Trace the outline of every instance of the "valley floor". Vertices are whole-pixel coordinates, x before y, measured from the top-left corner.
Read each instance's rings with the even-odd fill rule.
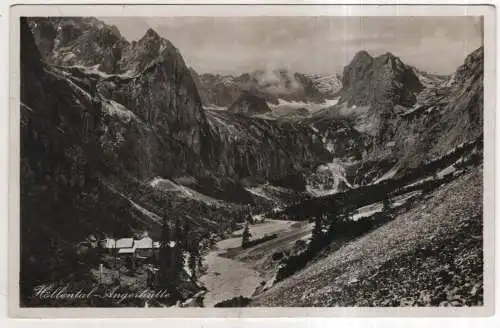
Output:
[[[212,307],[216,304],[225,300],[240,296],[246,297],[250,297],[261,280],[259,272],[251,268],[246,264],[240,261],[235,260],[220,256],[220,251],[211,251],[205,258],[207,268],[207,272],[199,280],[208,290],[203,299],[203,305],[206,307]]]
[[[294,275],[276,284],[270,289],[255,297],[249,306],[289,307],[332,306],[444,306],[481,305],[483,301],[483,258],[482,169],[478,168],[449,183],[443,185],[416,203],[412,208],[397,216],[394,220],[359,238],[347,243],[339,249],[326,252],[322,257]]]
[[[204,265],[207,269],[206,273],[200,277],[200,282],[206,287],[208,291],[204,296],[203,303],[205,307],[212,307],[219,302],[241,296],[246,297],[251,297],[258,286],[267,279],[266,272],[260,269],[256,262],[248,261],[249,257],[256,254],[259,259],[267,259],[276,249],[276,243],[280,245],[287,245],[283,240],[295,240],[310,232],[310,225],[290,221],[268,220],[267,221],[250,226],[250,230],[253,238],[259,238],[267,234],[277,233],[280,237],[276,239],[250,248],[245,250],[241,248],[241,236],[242,230],[236,231],[232,234],[239,237],[228,238],[220,241],[216,244],[214,249],[207,254],[204,259]]]

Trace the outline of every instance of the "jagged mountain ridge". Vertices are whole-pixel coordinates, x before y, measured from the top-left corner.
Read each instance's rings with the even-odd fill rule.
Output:
[[[390,171],[398,175],[404,174],[407,169],[415,168],[426,162],[438,157],[465,142],[471,142],[481,136],[482,116],[483,107],[482,98],[483,50],[480,48],[467,57],[464,63],[452,77],[433,76],[415,69],[401,62],[400,58],[388,53],[373,59],[367,52],[359,52],[350,64],[346,66],[343,81],[343,88],[338,94],[340,98],[337,105],[316,113],[311,117],[304,120],[314,126],[330,143],[338,139],[334,135],[340,130],[351,136],[358,136],[353,145],[354,155],[361,159],[349,174],[356,182],[362,184],[375,181]]]
[[[29,21],[30,26],[41,54],[49,63],[57,65],[72,66],[94,67],[96,72],[100,72],[108,74],[123,74],[130,76],[140,73],[144,69],[167,49],[171,52],[177,51],[169,41],[160,37],[153,29],[149,29],[142,38],[137,41],[128,42],[121,34],[117,27],[108,25],[93,17],[53,17],[49,19],[42,17],[32,17]]]
[[[140,127],[136,126],[133,120],[128,124],[128,128],[115,135],[114,139],[120,139],[124,146],[120,147],[123,151],[116,151],[118,161],[125,164],[129,173],[141,179],[151,178],[155,176],[170,177],[189,175],[204,180],[230,179],[235,183],[249,172],[254,172],[257,178],[272,178],[278,180],[297,173],[292,168],[303,167],[310,158],[304,158],[299,154],[297,158],[283,157],[277,160],[284,166],[274,172],[262,166],[259,171],[248,169],[250,158],[258,158],[261,163],[277,162],[274,156],[282,156],[283,152],[264,152],[245,155],[237,160],[234,167],[225,167],[222,171],[220,163],[233,162],[226,158],[232,152],[225,150],[234,148],[234,144],[224,144],[230,139],[225,136],[214,133],[203,110],[195,83],[178,50],[152,30],[147,31],[145,36],[138,41],[130,43],[119,36],[107,40],[94,53],[99,51],[104,54],[114,49],[116,53],[120,52],[121,56],[113,57],[114,63],[103,65],[102,61],[105,56],[85,56],[81,60],[76,56],[65,60],[55,56],[65,49],[70,49],[74,53],[82,53],[86,46],[81,44],[81,40],[98,39],[103,30],[113,30],[105,25],[96,27],[88,22],[88,19],[70,18],[53,21],[41,18],[37,18],[31,22],[31,27],[37,36],[37,44],[41,47],[52,44],[45,53],[53,54],[45,59],[67,73],[70,79],[80,79],[81,84],[91,90],[92,80],[96,81],[96,91],[105,98],[104,103],[113,102],[114,106],[130,111],[145,124]],[[67,39],[60,37],[65,29],[58,29],[59,24],[70,25],[77,30],[83,25],[87,30],[76,33],[76,37]],[[114,66],[113,75],[100,70],[101,66]],[[135,136],[134,141],[121,137],[123,133]],[[279,146],[278,137],[269,134]],[[257,145],[251,148],[260,149]],[[55,25],[49,30],[51,24]],[[264,159],[262,154],[267,154]],[[121,47],[121,51],[115,50]]]
[[[398,160],[400,166],[404,168],[414,168],[426,162],[442,156],[462,144],[482,138],[483,88],[483,73],[484,57],[483,48],[481,47],[468,56],[462,66],[457,69],[458,83],[449,87],[446,82],[422,91],[417,95],[415,104],[409,109],[399,111],[391,123],[392,129],[381,132],[379,148],[374,150],[373,157],[378,159],[382,156],[388,157],[384,151],[380,151],[380,147],[388,143],[395,144],[391,149],[394,158]]]
[[[109,34],[115,29],[92,18],[34,18],[29,21],[39,48],[46,44],[53,44],[44,51],[48,55],[44,59],[51,64],[62,65],[62,69],[69,73],[69,79],[79,79],[80,86],[90,93],[98,93],[108,100],[113,101],[135,114],[139,121],[133,119],[123,133],[131,133],[135,135],[136,143],[127,145],[141,152],[141,156],[128,156],[124,138],[123,156],[118,158],[120,163],[124,163],[130,168],[129,172],[140,178],[158,175],[166,176],[185,173],[186,170],[201,172],[203,165],[201,158],[201,149],[202,137],[208,128],[195,86],[182,58],[176,48],[152,30],[148,30],[143,38],[136,42],[129,43],[117,33]],[[166,156],[172,165],[166,166],[162,164],[162,156]],[[118,73],[129,72],[124,75],[103,75],[106,71]],[[66,30],[73,31],[72,37],[64,37]],[[62,51],[71,51],[75,56],[69,57]],[[94,74],[88,74],[88,67],[94,67]],[[102,34],[114,36],[103,39]],[[74,65],[83,66],[82,70],[74,67]],[[113,52],[116,56],[106,56]],[[119,156],[123,152],[117,151]],[[115,67],[111,70],[106,68]]]
[[[338,182],[327,179],[333,177],[352,176],[356,189],[312,199],[287,208],[277,217],[295,215],[306,220],[317,213],[334,212],[339,208],[373,204],[395,193],[412,191],[420,185],[431,184],[442,179],[435,189],[424,187],[420,196],[395,212],[394,219],[345,242],[344,237],[328,239],[326,248],[316,255],[308,256],[304,266],[291,261],[279,263],[301,268],[260,294],[256,292],[251,306],[361,306],[466,306],[483,304],[482,245],[483,139],[483,89],[484,51],[482,47],[467,56],[464,62],[450,78],[425,76],[424,88],[413,94],[414,102],[412,106],[397,101],[409,90],[403,85],[387,94],[396,95],[382,105],[374,98],[370,101],[362,93],[359,107],[346,101],[316,115],[313,127],[328,138],[324,131],[346,131],[349,136],[356,130],[361,138],[354,144],[364,151],[351,173],[343,172],[347,161],[335,163],[325,177],[318,172],[311,177],[331,185]],[[372,134],[357,130],[365,115],[378,116],[381,129]],[[353,194],[367,195],[369,187],[376,191],[365,203],[358,202]],[[447,280],[435,279],[433,274],[450,269]],[[468,258],[459,269],[454,266],[460,258]],[[366,252],[370,245],[381,253]],[[344,90],[349,97],[356,97],[352,90]],[[371,268],[368,264],[373,261],[379,262]],[[414,70],[416,76],[420,78],[421,72]],[[354,213],[351,220],[357,220]],[[375,194],[383,196],[379,200]],[[428,262],[433,258],[440,260]],[[381,290],[380,281],[384,282]]]
[[[242,74],[237,76],[205,73],[200,75],[191,67],[191,71],[196,83],[204,106],[210,108],[211,106],[220,107],[226,107],[232,104],[242,92],[249,92],[264,99],[271,105],[279,105],[279,100],[291,102],[323,103],[328,99],[332,99],[336,93],[340,88],[341,83],[337,75],[331,75],[325,76],[318,74],[313,74],[293,73],[286,69],[256,70],[252,72]]]
[[[158,56],[148,68],[151,75],[141,74],[131,77],[123,74],[102,76],[101,72],[94,74],[86,69],[72,67],[72,76],[77,71],[85,77],[89,75],[98,79],[97,88],[101,94],[134,113],[153,128],[140,134],[145,140],[138,145],[147,145],[148,155],[139,157],[144,161],[129,164],[131,171],[140,171],[140,177],[180,175],[202,175],[211,179],[216,175],[231,176],[234,180],[243,177],[249,170],[244,163],[249,163],[248,158],[241,158],[242,164],[220,170],[220,162],[227,162],[225,149],[231,149],[234,145],[219,146],[229,139],[210,128],[208,120],[201,107],[201,101],[194,86],[200,83],[194,70],[189,74],[177,50],[166,41],[162,41],[154,31],[150,30],[142,39],[129,45],[120,38],[108,47],[112,49],[124,44],[129,48],[136,47],[135,55],[121,56],[119,62],[120,72],[128,72],[132,62],[146,62],[163,47],[164,56]],[[405,145],[401,146],[402,140],[413,140],[414,131],[432,123],[424,116],[424,122],[409,122],[422,111],[421,103],[432,102],[436,92],[446,99],[446,91],[436,78],[408,66],[397,57],[389,53],[374,58],[365,52],[359,52],[345,70],[338,104],[303,119],[298,116],[300,124],[314,126],[311,136],[320,139],[331,153],[333,148],[337,157],[362,159],[361,166],[385,163],[383,171],[397,163],[398,157],[406,160],[397,166],[417,166],[426,150],[410,156],[401,155],[401,151],[412,148]],[[222,77],[222,85],[234,85],[235,78],[244,84],[266,75],[261,71],[254,74],[244,74],[236,78]],[[179,98],[171,91],[168,96],[140,97],[145,92],[157,95],[151,90],[160,86],[168,90],[175,90],[174,86],[186,89]],[[297,73],[292,80],[288,72],[279,69],[273,76],[278,76],[278,86],[290,86],[297,77]],[[278,175],[284,177],[298,173],[285,170],[283,175],[279,172],[265,173],[267,178]],[[177,72],[176,78],[162,81],[162,76]],[[263,87],[277,88],[272,78],[270,83],[260,83]],[[76,53],[78,42],[66,41]],[[286,158],[288,168],[298,165],[289,164],[297,159]],[[39,37],[38,45],[42,47],[49,43]],[[100,27],[105,30],[117,36],[113,28]],[[161,165],[165,162],[178,163],[166,168]],[[157,62],[172,63],[167,69]],[[408,138],[394,138],[398,133],[405,134]],[[60,41],[52,43],[59,45],[53,49],[64,48]],[[86,62],[87,67],[95,67],[95,62]],[[101,35],[97,33],[82,33],[82,35]],[[152,78],[161,78],[152,82],[147,80]],[[260,160],[264,162],[271,158],[267,157]],[[180,152],[181,156],[169,156]],[[194,79],[189,78],[190,74],[196,75]],[[341,135],[347,136],[346,143]],[[143,49],[154,49],[148,52]],[[419,82],[425,78],[424,84]]]

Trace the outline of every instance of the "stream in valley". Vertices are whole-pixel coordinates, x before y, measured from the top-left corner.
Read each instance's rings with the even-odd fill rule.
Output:
[[[204,257],[204,264],[207,269],[206,273],[198,280],[209,290],[205,293],[203,303],[205,307],[212,307],[219,302],[241,296],[250,298],[256,289],[264,279],[261,273],[252,268],[250,264],[245,262],[223,256],[228,249],[240,247],[241,243],[241,237],[235,237],[219,241],[211,251]],[[266,234],[278,233],[289,230],[294,223],[289,221],[267,220],[265,222],[250,226],[250,230],[254,238],[259,238]],[[233,233],[237,236],[242,230]]]

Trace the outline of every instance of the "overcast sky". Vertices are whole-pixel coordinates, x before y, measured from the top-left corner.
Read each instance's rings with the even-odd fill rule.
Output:
[[[468,54],[482,45],[482,24],[480,18],[468,16],[456,17],[305,17],[262,17],[157,17],[151,18],[131,17],[99,18],[106,22],[117,26],[124,37],[130,41],[140,39],[148,28],[153,28],[163,37],[170,40],[180,51],[187,63],[200,73],[241,73],[263,68],[287,68],[293,71],[317,73],[341,73],[344,66],[348,64],[357,51],[366,50],[373,56],[379,55],[388,51],[398,56],[406,63],[430,72],[445,74],[454,72]]]

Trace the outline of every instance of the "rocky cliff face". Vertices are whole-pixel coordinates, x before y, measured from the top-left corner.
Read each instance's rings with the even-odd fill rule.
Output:
[[[92,17],[79,18],[73,17],[55,17],[51,18],[41,17],[35,17],[29,19],[29,24],[37,45],[44,59],[53,64],[62,65],[73,65],[92,66],[97,65],[102,72],[109,73],[119,72],[120,68],[116,67],[116,63],[119,59],[122,46],[119,46],[125,41],[116,27],[109,26]]]
[[[101,129],[104,109],[96,104],[89,94],[59,71],[42,62],[42,58],[36,46],[26,20],[22,18],[21,23],[21,155],[20,161],[21,201],[21,304],[30,304],[31,289],[37,285],[64,278],[76,282],[90,279],[86,259],[76,257],[80,243],[91,235],[98,236],[104,232],[117,235],[129,234],[138,229],[145,229],[144,220],[154,223],[152,219],[133,211],[129,200],[113,191],[99,173],[104,170],[102,166],[102,148],[99,140],[106,132]]]
[[[237,181],[243,178],[277,180],[284,179],[291,175],[300,175],[303,168],[325,161],[325,151],[316,145],[310,149],[290,155],[286,147],[297,138],[310,138],[309,133],[296,137],[289,133],[286,137],[276,134],[280,127],[275,127],[273,122],[267,124],[265,133],[273,150],[258,154],[257,140],[265,135],[261,132],[241,125],[241,134],[249,136],[251,146],[247,147],[248,154],[234,159],[234,149],[241,146],[241,141],[225,134],[227,129],[214,129],[213,119],[208,119],[202,107],[196,86],[200,81],[199,76],[187,68],[178,50],[169,42],[150,29],[139,41],[130,43],[121,37],[114,28],[90,18],[63,18],[55,20],[44,18],[30,20],[31,29],[36,36],[36,43],[42,49],[46,59],[66,78],[85,90],[92,96],[98,96],[107,112],[104,135],[100,140],[105,149],[106,167],[118,166],[133,177],[143,180],[159,176],[172,178],[190,176],[200,180],[226,184],[220,180]],[[252,105],[244,108],[243,112],[258,113],[269,110],[266,103],[251,94],[238,102]],[[282,85],[291,89],[293,82],[289,75],[282,72],[280,80],[263,86],[272,90]],[[249,83],[256,78],[244,75],[238,78],[238,83]],[[259,158],[259,165],[255,168],[251,158]],[[88,45],[82,42],[92,42],[92,49],[87,50]],[[107,37],[103,38],[101,33],[106,33]],[[114,55],[106,57],[109,52]]]
[[[238,97],[241,92],[240,86],[236,82],[234,77],[229,75],[211,74],[206,73],[202,74],[198,74],[192,67],[190,70],[201,98],[202,103],[206,108],[217,107],[228,107]]]
[[[394,138],[396,142],[396,149],[410,162],[410,166],[418,166],[421,160],[428,160],[442,156],[462,144],[471,142],[482,137],[483,113],[483,74],[484,57],[483,48],[479,48],[468,56],[451,79],[433,88],[427,89],[424,94],[419,95],[417,103],[408,111],[401,113],[399,127],[396,131]]]
[[[213,138],[213,148],[211,155],[214,171],[221,176],[244,178],[249,181],[263,183],[268,181],[298,190],[304,190],[305,182],[303,175],[308,173],[317,165],[330,161],[332,156],[325,148],[322,142],[314,136],[314,132],[306,126],[255,118],[223,111],[206,111],[213,136],[223,136],[223,138]]]
[[[45,19],[41,18],[32,20],[31,25],[39,45],[52,44],[51,48],[47,46],[45,52],[50,63],[63,65],[60,69],[69,73],[69,78],[79,80],[82,86],[87,88],[90,93],[103,95],[105,106],[115,113],[126,112],[133,114],[133,118],[127,125],[118,122],[127,138],[116,134],[108,135],[113,139],[121,139],[121,147],[113,149],[119,162],[130,168],[129,172],[142,179],[158,175],[166,176],[183,174],[187,171],[202,172],[201,150],[202,137],[208,128],[195,85],[178,49],[151,29],[139,41],[130,43],[114,32],[110,38],[101,38],[103,31],[114,31],[114,29],[91,18]],[[65,38],[66,29],[74,31],[71,38]],[[67,56],[62,50],[71,52],[75,56]],[[115,55],[107,59],[106,53],[112,53]],[[91,50],[87,49],[89,42],[93,45]],[[120,120],[124,116],[112,115]]]
[[[386,174],[400,175],[427,162],[440,157],[463,143],[472,142],[481,136],[483,104],[483,53],[481,47],[466,58],[464,63],[451,78],[437,76],[417,70],[402,63],[400,59],[391,54],[387,54],[374,58],[364,51],[358,53],[344,70],[343,87],[339,94],[339,103],[331,108],[319,112],[306,120],[319,130],[329,143],[338,144],[337,130],[344,132],[353,139],[349,145],[337,147],[337,153],[341,148],[348,157],[359,159],[358,168],[350,172],[355,183],[367,183],[375,181]]]
[[[406,65],[397,57],[390,53],[385,54],[375,58],[371,57],[366,51],[361,51],[356,54],[350,64],[345,67],[342,81],[343,89],[339,92],[340,98],[339,103],[347,102],[349,106],[353,105],[360,106],[389,103],[394,105],[411,106],[416,102],[416,95],[423,87],[418,78],[410,67]]]

